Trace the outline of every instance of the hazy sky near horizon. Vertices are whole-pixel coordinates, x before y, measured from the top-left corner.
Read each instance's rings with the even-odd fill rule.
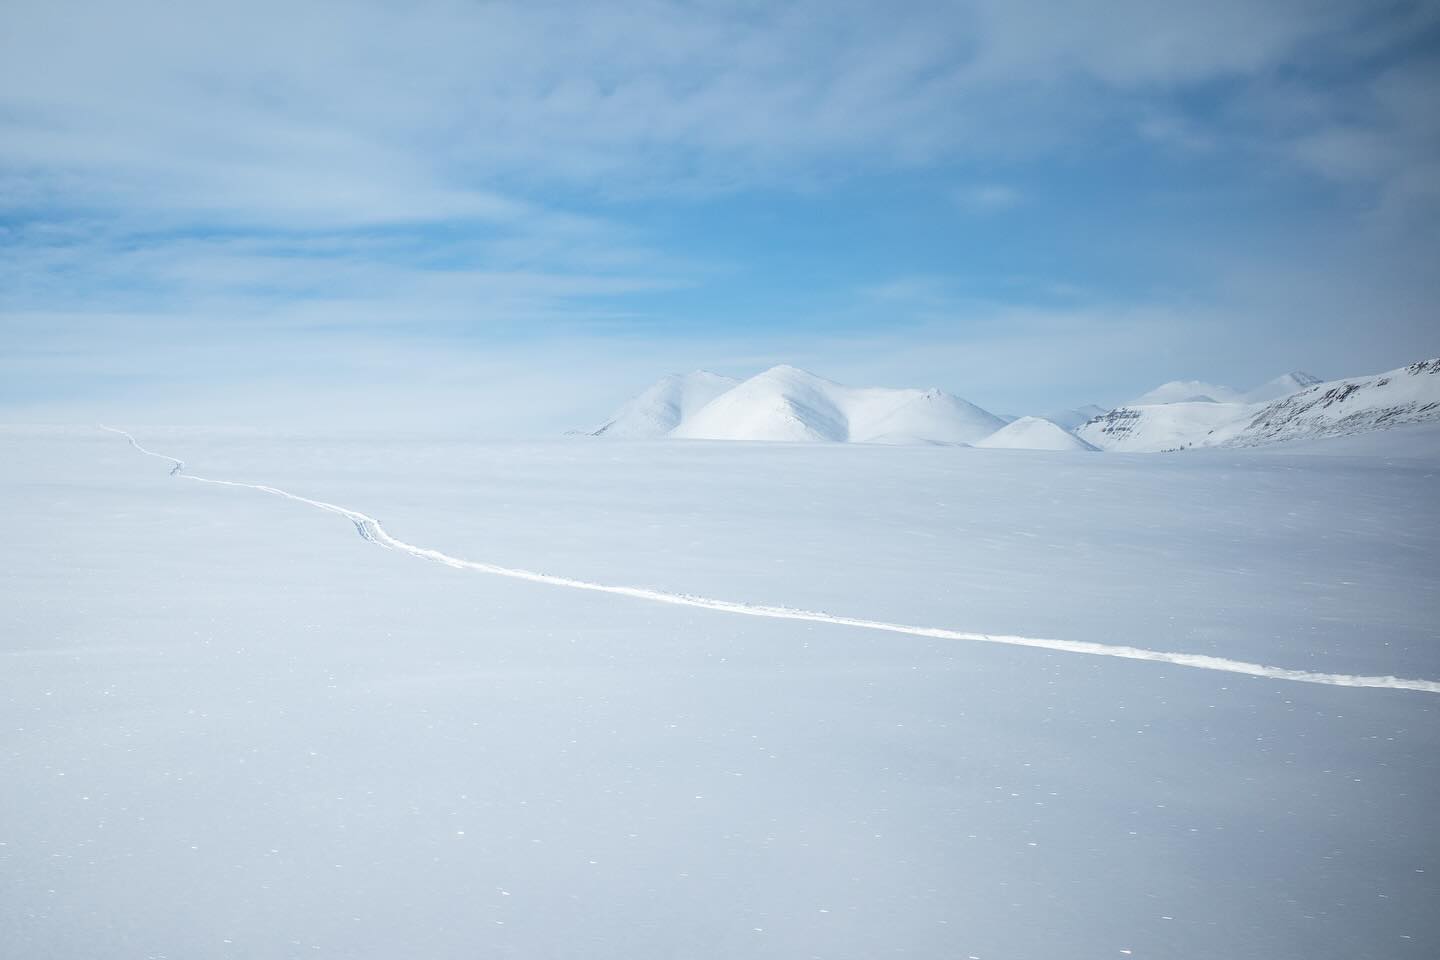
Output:
[[[1085,402],[1118,403],[1166,379],[1195,378],[1247,387],[1294,368],[1329,377],[1376,372],[1440,353],[1440,2],[1099,0],[1062,4],[1012,0],[918,3],[527,2],[9,2],[0,8],[0,421],[117,419],[266,425],[424,422],[483,433],[547,432],[590,423],[665,372],[704,367],[739,376],[785,361],[847,383],[943,387],[998,412],[1018,414]]]

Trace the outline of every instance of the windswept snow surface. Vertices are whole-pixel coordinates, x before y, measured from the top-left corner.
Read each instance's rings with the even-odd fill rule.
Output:
[[[858,445],[557,443],[489,445],[134,429],[145,447],[184,460],[186,473],[272,487],[311,502],[169,477],[171,467],[95,430],[0,430],[0,492],[8,507],[0,623],[0,956],[277,956],[881,957],[1432,957],[1437,951],[1440,842],[1433,827],[1440,743],[1434,694],[1292,683],[1156,663],[918,636],[648,602],[451,568],[364,542],[317,502],[379,519],[388,535],[455,557],[680,595],[1011,635],[1174,650],[1324,673],[1440,679],[1435,571],[1440,565],[1439,461],[1403,447],[1356,456],[1221,449],[1163,458]]]
[[[124,438],[139,453],[171,464],[171,476],[206,484],[249,489],[300,503],[347,519],[364,540],[420,559],[474,572],[566,588],[621,596],[634,599],[772,619],[805,621],[939,639],[1029,647],[1080,654],[1142,660],[1256,677],[1343,686],[1381,688],[1440,693],[1440,681],[1304,671],[1209,656],[1067,640],[980,633],[894,623],[779,606],[739,602],[617,584],[605,584],[460,558],[392,537],[375,518],[350,508],[293,494],[270,485],[203,477],[184,473],[183,461],[147,449],[125,430],[101,427]]]
[[[738,380],[702,370],[686,374],[668,375],[625,404],[603,425],[592,431],[590,435],[621,439],[646,439],[663,437],[687,416],[699,410],[716,397],[738,384]]]
[[[736,386],[681,422],[670,434],[675,438],[768,441],[807,441],[913,443],[960,443],[980,439],[1002,426],[1003,421],[973,404],[937,390],[846,387],[791,366],[777,366]]]
[[[1035,417],[1021,417],[973,445],[982,448],[1043,450],[1052,451],[1095,451],[1099,449],[1051,421]]]

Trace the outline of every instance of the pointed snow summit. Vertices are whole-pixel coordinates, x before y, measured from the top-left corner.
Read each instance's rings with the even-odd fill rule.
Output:
[[[783,365],[769,369],[719,396],[696,413],[684,419],[670,435],[677,438],[770,441],[883,442],[898,443],[961,443],[984,437],[1004,423],[973,404],[937,390],[853,388],[830,381],[795,367]]]
[[[619,439],[651,439],[665,436],[686,417],[702,408],[716,397],[738,384],[738,380],[702,370],[690,373],[667,375],[646,390],[623,405],[605,424],[589,433],[594,436],[602,436]]]
[[[1072,434],[1056,423],[1043,418],[1027,416],[1014,421],[987,437],[975,442],[974,446],[983,448],[1061,451],[1097,451],[1099,448]]]

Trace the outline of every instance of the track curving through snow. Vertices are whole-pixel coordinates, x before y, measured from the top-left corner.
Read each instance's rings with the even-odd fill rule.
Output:
[[[149,450],[126,431],[102,425],[101,429],[120,435],[139,453],[172,463],[171,475],[195,482],[221,486],[252,489],[341,516],[351,522],[363,539],[389,549],[454,568],[531,582],[747,616],[820,623],[928,638],[1028,647],[1061,652],[1155,662],[1261,678],[1348,687],[1378,688],[1440,693],[1440,681],[1306,671],[1206,655],[1080,641],[982,633],[900,624],[791,608],[751,604],[628,586],[610,585],[458,558],[394,538],[372,517],[349,508],[300,496],[269,485],[200,477],[186,472],[182,460]]]

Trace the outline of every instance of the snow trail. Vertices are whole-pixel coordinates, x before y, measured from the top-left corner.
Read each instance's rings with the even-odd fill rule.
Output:
[[[1383,688],[1440,694],[1440,681],[1306,671],[1206,655],[1079,641],[972,632],[899,624],[783,607],[751,604],[628,586],[610,585],[458,558],[394,538],[372,516],[328,502],[311,499],[268,485],[203,477],[185,472],[183,461],[147,449],[126,431],[102,425],[101,429],[121,435],[137,452],[172,463],[171,475],[199,483],[257,490],[344,517],[353,524],[361,537],[377,545],[445,566],[526,581],[669,604],[749,616],[830,624],[920,637],[1036,648],[1054,651],[1155,662],[1261,678],[1350,687]]]

